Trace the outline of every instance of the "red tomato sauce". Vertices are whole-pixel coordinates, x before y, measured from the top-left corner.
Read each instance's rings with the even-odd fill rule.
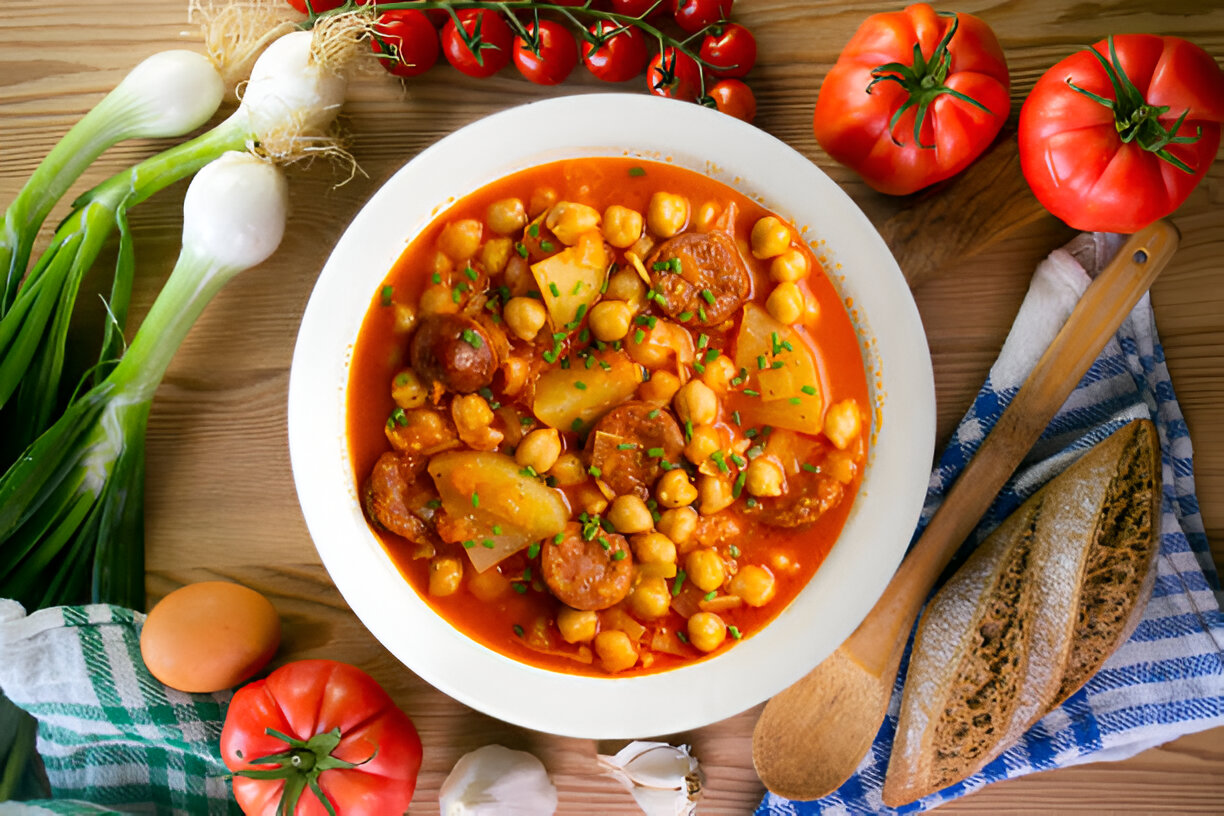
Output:
[[[490,203],[515,196],[528,203],[539,190],[552,188],[556,200],[586,203],[601,212],[614,203],[645,214],[655,191],[679,192],[691,201],[690,229],[707,202],[721,213],[735,206],[734,236],[752,278],[750,300],[762,306],[774,285],[770,277],[770,261],[756,259],[750,250],[754,223],[771,213],[759,203],[706,176],[667,164],[627,158],[566,160],[529,169],[494,182],[450,205],[409,245],[374,295],[355,346],[347,395],[347,429],[356,486],[364,486],[378,458],[391,449],[385,429],[396,406],[389,383],[409,361],[407,334],[396,323],[400,304],[417,304],[432,278],[442,229],[460,219],[484,220]],[[686,618],[709,605],[708,596],[689,583],[670,578],[671,607],[664,617],[639,624],[646,630],[635,639],[640,659],[616,676],[643,674],[672,669],[720,652],[755,634],[789,604],[813,576],[840,533],[858,489],[870,431],[870,402],[858,336],[838,295],[811,249],[791,226],[792,245],[807,257],[811,272],[797,283],[810,306],[794,327],[813,355],[824,407],[852,399],[859,407],[863,427],[851,447],[854,473],[842,487],[842,499],[809,524],[786,528],[767,525],[746,509],[746,494],[714,518],[733,534],[712,544],[730,573],[749,563],[765,567],[775,579],[773,599],[761,606],[715,607],[727,626],[727,639],[707,655],[684,639]],[[429,593],[431,558],[420,556],[420,547],[374,524],[370,525],[409,584],[425,602],[460,631],[496,652],[543,669],[608,677],[590,643],[571,644],[556,636],[559,603],[540,581],[538,560],[522,549],[492,568],[527,591],[502,591],[492,600],[477,599],[468,585],[474,571],[464,558],[464,580],[458,591],[442,597]],[[725,414],[734,409],[751,411],[752,399],[739,392],[724,399],[719,426],[732,424]],[[624,622],[625,603],[598,613],[601,631]],[[709,345],[729,350],[736,332],[707,329]],[[807,442],[833,449],[816,426]],[[575,487],[564,490],[577,515]],[[564,434],[566,451],[577,448],[573,435]]]

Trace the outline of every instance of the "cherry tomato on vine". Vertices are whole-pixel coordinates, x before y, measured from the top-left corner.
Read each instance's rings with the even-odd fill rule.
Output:
[[[674,17],[680,28],[689,33],[695,33],[712,24],[729,17],[733,0],[670,0],[670,4],[674,10]]]
[[[640,17],[648,11],[651,11],[647,19],[656,17],[663,12],[667,2],[659,0],[610,0],[611,11],[617,13],[636,17]]]
[[[411,77],[427,72],[437,61],[440,47],[438,33],[425,14],[416,10],[390,10],[380,15],[374,29],[371,45],[375,53],[386,55],[378,59],[384,68],[394,76]]]
[[[730,23],[717,28],[705,37],[700,47],[699,56],[714,67],[710,70],[718,77],[744,77],[755,64],[757,52],[757,45],[754,37],[748,29],[738,24]]]
[[[737,79],[723,79],[716,83],[709,91],[709,97],[719,111],[749,123],[755,118],[756,110],[756,102],[754,94],[748,85]]]
[[[521,35],[515,38],[513,60],[520,73],[531,82],[542,85],[555,85],[565,80],[577,64],[578,52],[574,37],[565,26],[555,21],[543,20],[538,23],[528,23],[525,27],[532,40],[527,40]]]
[[[631,27],[609,37],[598,46],[586,41],[582,46],[582,59],[588,70],[600,80],[611,82],[621,82],[637,76],[647,64],[648,52],[645,37],[640,29]],[[610,21],[600,21],[591,25],[588,31],[597,38],[601,39],[621,27]]]
[[[345,0],[311,0],[310,5],[315,13],[319,13],[332,10],[344,5]],[[307,0],[288,0],[289,5],[301,13],[308,13],[307,4]]]
[[[652,94],[684,101],[696,101],[701,91],[701,82],[700,69],[695,61],[675,48],[669,46],[651,59],[647,74],[648,88]]]
[[[462,26],[462,30],[457,26],[454,18],[447,21],[442,31],[442,47],[449,63],[461,72],[469,76],[483,78],[491,76],[510,62],[514,36],[509,26],[498,12],[490,9],[469,9],[455,12]]]

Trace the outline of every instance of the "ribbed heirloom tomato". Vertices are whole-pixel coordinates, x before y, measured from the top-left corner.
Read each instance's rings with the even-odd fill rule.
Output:
[[[815,109],[814,130],[817,140],[831,157],[859,173],[872,188],[888,194],[907,194],[959,173],[987,148],[1004,124],[1009,112],[1009,76],[1003,52],[993,32],[982,20],[969,14],[943,15],[921,2],[902,11],[872,15],[859,27],[822,84]]]
[[[373,678],[351,665],[329,660],[303,660],[284,665],[265,678],[242,687],[231,700],[221,735],[221,756],[233,775],[234,796],[247,816],[274,816],[281,813],[297,816],[325,816],[329,813],[347,816],[376,816],[405,813],[412,798],[422,757],[422,744],[412,723]]]
[[[1132,233],[1175,210],[1203,178],[1217,151],[1224,114],[1224,75],[1212,57],[1200,48],[1180,38],[1149,35],[1118,35],[1056,63],[1037,83],[1022,108],[1018,136],[1022,170],[1038,200],[1059,218],[1078,230]]]

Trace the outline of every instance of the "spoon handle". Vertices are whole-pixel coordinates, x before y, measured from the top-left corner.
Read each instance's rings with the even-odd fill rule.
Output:
[[[1180,238],[1170,222],[1160,220],[1131,236],[1101,273],[1090,284],[1065,323],[946,496],[924,532],[907,555],[880,600],[840,650],[865,669],[876,675],[895,674],[907,636],[931,588],[961,543],[967,538],[1006,482],[1093,363],[1103,347],[1174,254]]]

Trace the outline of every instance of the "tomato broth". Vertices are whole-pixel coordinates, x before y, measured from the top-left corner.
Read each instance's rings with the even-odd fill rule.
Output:
[[[857,334],[832,283],[801,234],[759,203],[711,178],[669,164],[617,157],[568,160],[535,167],[495,181],[453,203],[412,241],[374,295],[353,351],[346,424],[355,478],[374,531],[408,583],[438,614],[477,642],[516,660],[549,670],[598,676],[623,676],[668,670],[717,654],[760,631],[810,580],[840,533],[858,489],[870,434],[869,394]],[[626,364],[643,382],[622,400],[559,417],[560,456],[546,473],[522,466],[529,433],[553,440],[543,401],[552,381],[575,371],[613,375]],[[470,478],[490,478],[487,463],[510,466],[533,483],[521,489],[551,492],[545,507],[564,506],[568,517],[562,530],[533,508],[523,529],[550,533],[514,550],[481,572],[477,560],[516,535],[515,502],[481,486],[487,508],[462,508],[455,497],[465,484],[474,506],[480,497]],[[463,352],[497,364],[497,373],[479,389],[454,388],[460,375],[487,378],[487,371],[447,371],[429,382],[423,327],[467,315]],[[664,310],[661,292],[718,248],[748,275],[738,293],[704,288],[691,311]],[[543,285],[549,258],[609,261],[600,292],[567,314],[558,287]],[[608,426],[618,411],[637,411],[648,436],[660,424],[682,428],[684,455],[666,456],[662,444],[628,461],[616,457],[638,444],[625,425]],[[802,313],[791,323],[772,295],[790,275],[768,245],[770,227],[805,274],[792,281],[802,296]],[[639,239],[625,249],[608,244],[613,205],[644,216]],[[659,193],[681,197],[689,205],[675,236],[656,235]],[[592,323],[628,308],[634,317],[622,340],[597,343]],[[773,329],[756,366],[734,364],[750,325]],[[563,203],[585,205],[601,216],[599,225],[569,236]],[[715,419],[696,424],[698,402],[682,408],[681,399],[709,390],[717,398]],[[480,249],[469,257],[456,245],[454,224],[479,225]],[[546,323],[530,341],[521,338],[532,327],[510,317],[541,312],[526,299],[546,305]],[[635,289],[625,270],[633,269],[649,292],[642,303],[610,297]],[[778,427],[751,417],[786,418],[782,405],[805,418],[803,428]],[[507,358],[522,357],[532,383],[513,386]],[[626,532],[610,522],[644,506],[652,529],[624,520]],[[441,467],[447,457],[483,472],[462,477]],[[421,424],[442,429],[437,441],[404,436]],[[567,558],[596,562],[606,554],[590,581]],[[466,405],[493,422],[467,429]],[[703,434],[721,446],[707,457],[693,438]],[[705,306],[736,308],[716,326]],[[484,245],[508,239],[512,249],[508,259]],[[729,381],[710,376],[713,368],[735,372]],[[667,544],[661,525],[681,539]],[[680,535],[695,515],[698,530]],[[725,287],[728,273],[709,279]],[[673,380],[684,384],[667,400]],[[677,240],[690,235],[691,253]],[[609,487],[619,473],[621,490]]]

